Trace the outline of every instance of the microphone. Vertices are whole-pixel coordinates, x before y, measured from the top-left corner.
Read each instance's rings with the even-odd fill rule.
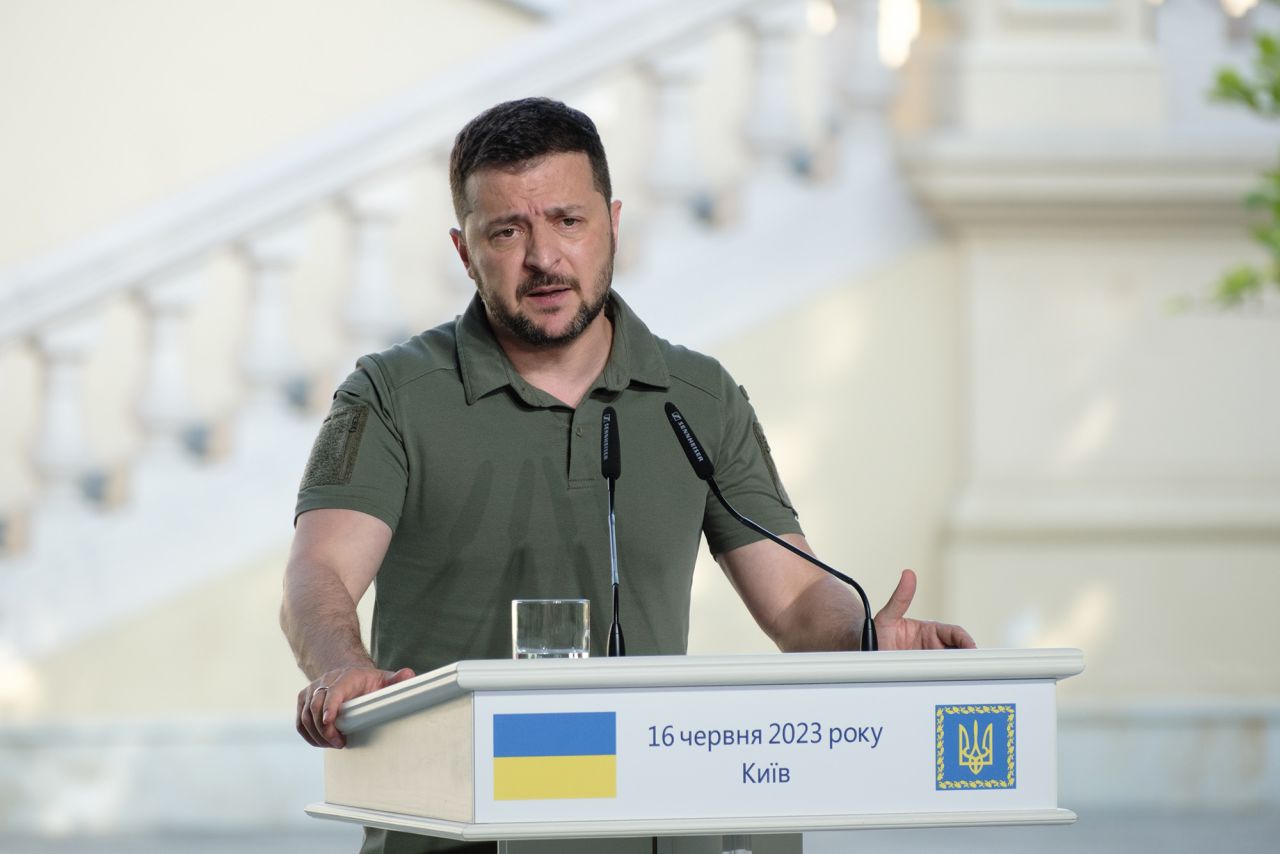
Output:
[[[722,494],[714,478],[714,466],[709,456],[704,450],[686,419],[670,401],[664,407],[670,424],[697,477],[706,482],[722,506],[739,522],[852,587],[858,595],[864,609],[864,623],[859,647],[863,651],[878,651],[878,642],[870,604],[863,588],[852,578],[838,571],[769,531],[736,510]]]
[[[615,487],[621,471],[619,429],[616,411],[610,406],[606,406],[602,412],[601,435],[601,465],[602,475],[608,482],[608,518],[613,607],[613,616],[609,633],[607,653],[609,657],[625,656],[625,645],[619,619],[619,583],[615,523]]]

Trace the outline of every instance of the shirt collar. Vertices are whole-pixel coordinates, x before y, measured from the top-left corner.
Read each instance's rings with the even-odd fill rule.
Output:
[[[537,407],[549,406],[550,397],[527,383],[514,369],[492,333],[482,302],[476,294],[457,324],[456,345],[461,376],[468,405],[503,387],[509,387],[527,404]],[[603,372],[594,387],[619,392],[636,382],[661,388],[670,387],[670,376],[656,338],[615,291],[611,291],[605,311],[613,323],[613,340],[610,354]]]

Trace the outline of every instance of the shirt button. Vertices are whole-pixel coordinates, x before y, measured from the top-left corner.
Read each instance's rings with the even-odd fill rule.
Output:
[[[583,430],[581,426],[580,426],[575,429],[575,434],[578,438],[583,436]]]

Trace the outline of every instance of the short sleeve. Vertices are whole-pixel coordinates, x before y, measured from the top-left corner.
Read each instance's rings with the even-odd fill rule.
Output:
[[[379,518],[395,530],[401,517],[407,481],[407,458],[401,433],[397,428],[392,396],[375,358],[366,356],[357,363],[357,369],[340,386],[316,439],[303,474],[294,516],[316,509],[351,509]]]
[[[725,497],[741,514],[774,533],[803,533],[794,508],[780,480],[765,434],[745,391],[726,374],[722,410],[720,446],[715,460],[715,479]],[[709,489],[703,528],[712,554],[718,555],[760,539],[761,535],[743,525],[724,509]]]

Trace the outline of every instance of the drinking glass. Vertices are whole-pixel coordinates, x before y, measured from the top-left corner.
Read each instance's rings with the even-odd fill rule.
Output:
[[[584,658],[589,656],[590,637],[589,618],[589,599],[517,599],[512,601],[512,623],[513,657],[517,659],[560,658]]]

